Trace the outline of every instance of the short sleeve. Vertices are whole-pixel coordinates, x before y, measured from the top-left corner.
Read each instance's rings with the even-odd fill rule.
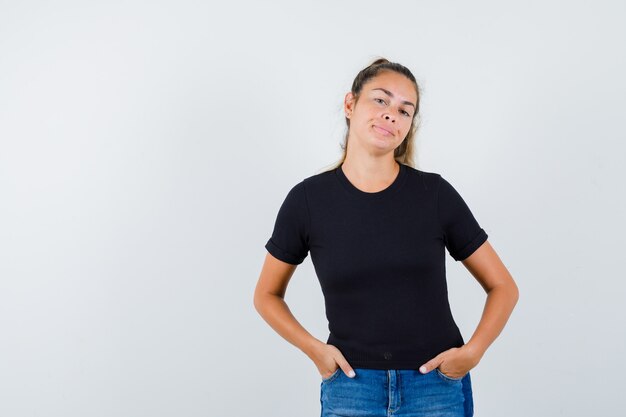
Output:
[[[457,261],[461,261],[467,258],[487,240],[488,236],[486,232],[481,227],[463,198],[449,182],[440,176],[438,191],[437,210],[439,222],[443,232],[445,245],[449,253]]]
[[[278,212],[274,225],[272,234],[265,246],[269,253],[278,259],[294,265],[301,264],[307,256],[309,248],[308,244],[309,240],[309,216],[304,183],[300,182],[289,191]]]

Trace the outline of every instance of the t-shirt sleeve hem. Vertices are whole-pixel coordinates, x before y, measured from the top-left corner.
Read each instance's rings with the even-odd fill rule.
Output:
[[[475,238],[467,245],[460,251],[456,254],[450,254],[456,261],[461,261],[466,259],[488,239],[488,234],[481,228],[479,232]]]
[[[270,254],[276,258],[284,262],[294,265],[299,265],[304,261],[305,257],[297,257],[283,250],[274,244],[271,237],[266,244],[265,247]]]

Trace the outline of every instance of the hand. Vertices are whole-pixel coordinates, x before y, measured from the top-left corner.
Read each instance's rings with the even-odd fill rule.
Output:
[[[309,355],[317,367],[323,379],[324,378],[328,378],[340,367],[346,375],[351,378],[355,376],[354,371],[338,348],[333,345],[327,344],[322,342],[313,349],[310,355]]]
[[[477,365],[480,359],[475,353],[465,345],[459,348],[455,347],[441,353],[424,364],[420,369],[423,374],[427,373],[437,368],[444,374],[452,378],[460,378],[466,375],[469,371]]]

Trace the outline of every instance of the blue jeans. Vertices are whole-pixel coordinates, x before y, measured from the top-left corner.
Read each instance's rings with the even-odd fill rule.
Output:
[[[389,370],[354,368],[356,374],[354,378],[348,377],[340,367],[331,376],[322,379],[320,389],[321,417],[388,417],[392,416],[413,417],[473,417],[473,402],[470,373],[460,378],[452,378],[444,374],[437,368],[425,374],[416,369],[403,369]]]

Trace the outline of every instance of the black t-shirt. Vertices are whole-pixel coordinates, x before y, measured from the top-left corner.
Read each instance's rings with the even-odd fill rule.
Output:
[[[463,346],[465,342],[452,316],[448,299],[445,265],[445,248],[456,261],[464,260],[487,240],[488,235],[480,226],[462,197],[440,174],[422,171],[400,163],[400,170],[393,183],[382,191],[370,193],[359,190],[348,179],[340,167],[305,178],[289,191],[278,212],[272,235],[264,247],[277,259],[296,265],[302,263],[310,250],[312,262],[324,296],[329,332],[327,343],[338,348],[352,367],[376,369],[418,369],[422,364],[448,348]]]

